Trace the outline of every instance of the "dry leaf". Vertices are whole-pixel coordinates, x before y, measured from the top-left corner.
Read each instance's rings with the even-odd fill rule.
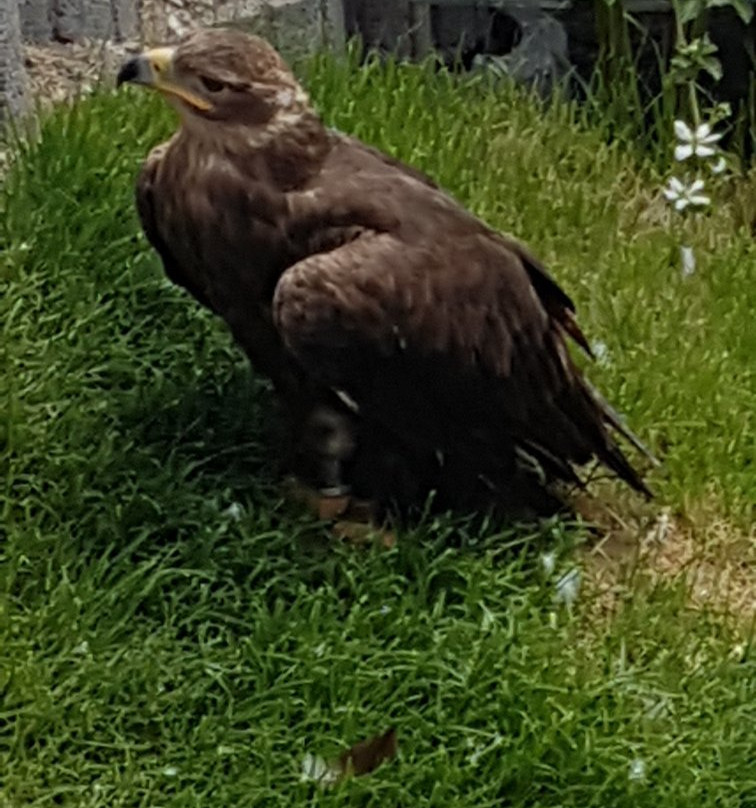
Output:
[[[301,782],[314,782],[323,787],[329,787],[352,775],[358,776],[370,773],[382,763],[395,757],[397,753],[397,732],[392,728],[385,733],[359,742],[342,753],[339,757],[327,761],[321,757],[308,753],[304,756],[300,778]]]
[[[382,763],[395,757],[398,749],[396,728],[391,728],[384,734],[359,742],[341,754],[338,761],[344,775],[353,774],[358,776],[370,773]]]

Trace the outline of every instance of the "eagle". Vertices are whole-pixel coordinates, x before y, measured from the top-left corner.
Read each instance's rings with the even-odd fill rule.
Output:
[[[173,136],[148,154],[136,183],[136,206],[146,238],[160,256],[168,277],[223,320],[257,373],[270,379],[289,426],[291,471],[324,498],[345,496],[404,507],[420,506],[431,493],[452,508],[493,504],[511,512],[542,513],[564,505],[564,491],[586,484],[579,468],[597,461],[646,497],[650,491],[617,442],[618,433],[644,453],[644,447],[587,379],[569,353],[570,340],[590,355],[590,346],[577,323],[573,301],[525,246],[478,219],[422,172],[350,136],[326,127],[287,63],[266,40],[236,30],[200,28],[171,47],[153,48],[124,61],[116,81],[154,88],[177,110],[180,124]]]

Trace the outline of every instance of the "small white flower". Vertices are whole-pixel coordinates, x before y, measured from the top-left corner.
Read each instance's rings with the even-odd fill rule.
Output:
[[[302,761],[302,765],[300,777],[300,782],[314,782],[324,785],[329,785],[334,783],[338,779],[340,772],[336,766],[329,765],[322,757],[306,753]]]
[[[327,770],[327,765],[324,759],[318,756],[313,755],[310,753],[306,753],[302,761],[302,768],[300,777],[300,781],[319,781],[325,774]]]
[[[720,156],[714,164],[710,165],[710,169],[713,174],[719,175],[725,172],[727,168],[727,163],[724,157]]]
[[[644,759],[636,758],[631,761],[629,765],[628,779],[633,782],[638,782],[644,780],[646,773],[646,765]]]
[[[666,507],[661,509],[656,519],[648,533],[645,539],[650,543],[665,543],[671,526],[671,518],[670,509]]]
[[[608,346],[602,341],[596,341],[592,343],[591,348],[594,355],[596,363],[600,366],[608,366],[610,363],[610,356]]]
[[[385,615],[389,614],[391,610],[390,606],[384,604],[380,607],[379,611],[381,615]]]
[[[716,152],[714,145],[723,135],[712,132],[711,126],[705,123],[701,124],[693,130],[684,122],[677,119],[674,123],[675,134],[680,142],[675,148],[674,155],[676,160],[683,161],[694,155],[703,158],[713,156]]]
[[[553,573],[556,566],[556,553],[553,551],[549,551],[541,554],[540,559],[541,566],[545,575],[550,577]]]
[[[244,511],[243,507],[237,502],[232,502],[222,513],[222,515],[233,521],[237,522],[242,518]]]
[[[574,603],[578,596],[581,582],[581,573],[579,569],[573,568],[566,573],[556,582],[555,589],[555,599],[557,603],[561,603],[569,607]]]
[[[666,199],[674,204],[675,209],[680,212],[689,206],[705,206],[711,203],[710,197],[700,193],[704,188],[704,182],[699,179],[694,180],[692,184],[686,185],[682,181],[675,177],[671,177],[666,188],[663,189],[663,193]]]
[[[692,247],[684,245],[680,247],[680,251],[682,268],[682,276],[687,278],[693,275],[696,269],[696,259],[694,251]]]
[[[746,647],[744,643],[738,643],[730,650],[730,656],[734,661],[740,662],[744,660],[746,655]]]
[[[175,777],[178,773],[178,769],[174,766],[170,765],[163,768],[162,773],[165,777]]]
[[[84,640],[71,650],[74,654],[81,655],[88,655],[90,650],[88,640]]]

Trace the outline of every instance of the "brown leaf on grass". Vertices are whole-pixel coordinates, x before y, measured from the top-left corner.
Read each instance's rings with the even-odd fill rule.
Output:
[[[398,747],[396,728],[391,728],[386,733],[358,742],[339,756],[338,763],[342,770],[344,776],[351,774],[358,776],[370,773],[385,761],[391,760],[396,756]]]
[[[314,782],[325,788],[333,786],[348,777],[365,775],[373,771],[382,763],[395,757],[397,753],[397,732],[393,727],[385,733],[359,742],[343,752],[336,758],[326,761],[321,757],[307,753],[302,762],[301,782]]]

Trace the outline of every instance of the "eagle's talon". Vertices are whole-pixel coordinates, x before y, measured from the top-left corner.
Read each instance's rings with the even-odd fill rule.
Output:
[[[354,521],[350,519],[338,520],[332,527],[331,531],[337,538],[351,545],[360,547],[375,542],[385,549],[392,549],[396,543],[396,536],[394,532],[383,528],[371,522]]]
[[[295,503],[303,506],[310,513],[319,519],[326,520],[336,519],[346,513],[350,506],[351,498],[346,487],[342,492],[334,488],[328,489],[326,494],[322,489],[316,489],[296,478],[292,477],[285,482],[285,497]]]
[[[342,483],[341,485],[334,485],[318,488],[318,492],[320,496],[327,499],[332,498],[348,497],[351,493],[351,487]]]

